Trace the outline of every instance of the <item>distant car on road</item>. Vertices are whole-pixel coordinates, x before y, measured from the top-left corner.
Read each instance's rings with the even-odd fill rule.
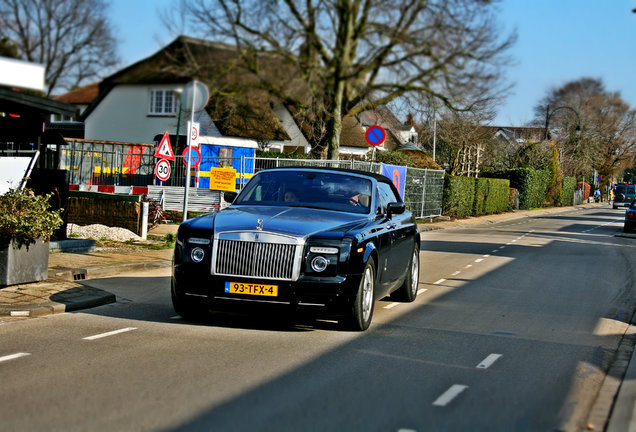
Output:
[[[633,232],[636,227],[636,200],[633,200],[627,209],[625,214],[624,225],[624,232]]]
[[[326,316],[334,316],[349,329],[366,330],[371,322],[375,301],[388,295],[409,302],[416,298],[418,289],[420,235],[414,220],[391,181],[383,176],[366,172],[323,168],[278,168],[257,172],[239,195],[225,192],[225,198],[233,204],[224,210],[188,220],[180,225],[175,248],[171,292],[174,309],[185,318],[197,318],[211,309],[222,310],[231,306],[243,308],[250,304],[294,310],[306,310]]]
[[[617,209],[619,207],[628,207],[633,200],[636,199],[636,186],[632,184],[629,185],[625,184],[619,184],[615,186],[614,193],[615,197],[612,205],[613,209]]]

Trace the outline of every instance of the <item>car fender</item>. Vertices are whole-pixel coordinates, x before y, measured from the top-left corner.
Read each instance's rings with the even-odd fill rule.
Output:
[[[376,260],[376,266],[378,262],[378,255],[376,245],[372,242],[367,242],[365,246],[363,254],[362,267],[364,267],[368,261],[371,256],[374,256],[375,262]],[[376,271],[377,273],[377,268]]]

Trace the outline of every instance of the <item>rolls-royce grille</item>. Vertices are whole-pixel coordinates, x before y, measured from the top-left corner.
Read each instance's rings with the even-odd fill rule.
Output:
[[[215,270],[217,274],[274,279],[292,280],[295,250],[296,246],[291,244],[282,244],[229,240],[219,240],[216,256]]]

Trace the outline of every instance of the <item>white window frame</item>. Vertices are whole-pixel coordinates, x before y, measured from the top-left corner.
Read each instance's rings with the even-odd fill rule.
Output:
[[[176,98],[173,90],[163,89],[150,89],[149,100],[149,115],[162,116],[174,116],[177,112],[177,98]],[[157,103],[159,96],[162,100],[158,103]],[[169,100],[171,104],[167,104]]]

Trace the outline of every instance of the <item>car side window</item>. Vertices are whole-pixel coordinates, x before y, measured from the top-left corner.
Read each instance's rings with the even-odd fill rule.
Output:
[[[388,203],[393,202],[399,202],[400,200],[395,195],[393,191],[389,185],[385,183],[378,183],[378,191],[380,199],[380,207],[377,212],[382,214],[386,213]]]

